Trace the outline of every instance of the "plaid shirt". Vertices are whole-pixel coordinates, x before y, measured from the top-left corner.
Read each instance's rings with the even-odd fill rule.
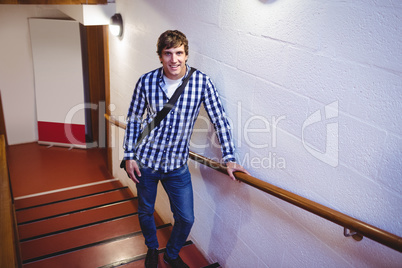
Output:
[[[159,68],[141,76],[136,85],[128,113],[124,145],[124,160],[134,159],[140,162],[144,165],[155,170],[161,170],[165,172],[171,171],[180,167],[187,162],[189,151],[189,144],[194,125],[200,110],[202,102],[215,128],[221,147],[223,157],[222,161],[235,161],[234,150],[235,150],[230,126],[217,92],[209,77],[200,71],[195,71],[189,80],[183,92],[170,112],[162,121],[159,126],[155,127],[142,141],[136,148],[134,148],[138,137],[144,126],[150,123],[157,114],[169,100],[161,86],[164,85],[163,73],[163,69]],[[187,65],[187,71],[183,79],[187,76],[190,69]],[[142,119],[146,110],[146,119]]]

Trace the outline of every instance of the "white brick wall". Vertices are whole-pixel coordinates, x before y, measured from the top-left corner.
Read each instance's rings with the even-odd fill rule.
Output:
[[[117,11],[122,13],[125,29],[123,39],[110,37],[111,89],[111,101],[116,107],[112,114],[119,116],[126,114],[134,86],[140,74],[160,66],[156,53],[156,41],[160,33],[168,29],[181,29],[190,40],[190,64],[208,74],[217,86],[233,125],[239,159],[254,176],[398,235],[402,237],[402,152],[402,130],[400,117],[402,113],[402,39],[401,2],[396,0],[382,1],[337,1],[299,0],[209,1],[116,0]],[[195,193],[196,221],[190,237],[211,261],[217,261],[224,267],[399,267],[402,260],[401,254],[366,238],[359,242],[343,237],[343,228],[243,184],[233,183],[225,176],[190,162]],[[312,147],[324,154],[328,140],[335,137],[335,144],[337,165],[331,166],[311,154]],[[165,220],[172,220],[166,198],[161,188],[157,209]],[[113,137],[115,142],[114,161],[116,168],[121,156],[122,133],[117,131]],[[193,142],[198,145],[215,140],[212,133],[195,132]],[[220,150],[211,145],[205,149],[193,149],[209,157],[220,157]],[[339,106],[334,118],[325,119],[324,106],[335,103]],[[321,111],[322,121],[303,127],[316,111]],[[338,132],[326,134],[328,125],[337,126]],[[115,175],[123,179],[126,175],[117,169]],[[196,125],[205,129],[205,122],[200,120]],[[277,119],[277,129],[272,128]]]
[[[37,141],[37,129],[33,62],[30,35],[28,24],[28,18],[36,17],[57,18],[65,19],[67,17],[56,9],[48,8],[42,5],[9,5],[1,4],[0,9],[0,86],[2,98],[7,134],[8,144],[12,145]]]

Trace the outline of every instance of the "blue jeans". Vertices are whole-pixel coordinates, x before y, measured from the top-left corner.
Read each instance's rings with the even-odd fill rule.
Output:
[[[157,191],[157,185],[160,180],[169,198],[171,210],[175,221],[171,235],[166,247],[166,254],[171,258],[176,259],[180,250],[186,241],[194,221],[193,196],[193,192],[190,173],[186,164],[180,168],[170,172],[166,173],[148,168],[144,167],[140,168],[141,173],[140,182],[136,185],[138,198],[138,209],[140,225],[144,236],[147,247],[156,250],[159,246],[156,234],[156,227],[153,214]]]

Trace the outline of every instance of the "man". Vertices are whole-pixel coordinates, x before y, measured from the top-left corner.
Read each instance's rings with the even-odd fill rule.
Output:
[[[128,114],[124,146],[125,151],[124,156],[128,176],[136,183],[139,206],[138,210],[140,224],[148,250],[145,263],[145,267],[157,267],[159,246],[156,235],[156,229],[153,214],[158,182],[161,182],[169,198],[172,212],[175,220],[171,236],[167,244],[163,260],[173,267],[188,267],[179,256],[179,252],[186,241],[194,221],[193,202],[193,193],[190,174],[187,165],[190,139],[202,102],[216,130],[221,145],[222,155],[228,169],[229,176],[234,180],[233,171],[247,172],[243,167],[235,163],[234,148],[229,124],[217,92],[209,77],[197,70],[191,76],[183,92],[174,106],[164,119],[137,144],[137,140],[143,127],[150,124],[152,120],[172,96],[175,90],[189,74],[190,69],[186,62],[188,58],[188,40],[184,34],[176,30],[163,32],[157,41],[157,53],[163,66],[141,76],[136,85]],[[146,109],[146,119],[142,121]]]

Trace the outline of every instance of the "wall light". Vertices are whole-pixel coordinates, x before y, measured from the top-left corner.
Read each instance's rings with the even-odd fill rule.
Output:
[[[123,32],[123,22],[122,17],[120,13],[116,13],[111,17],[110,22],[109,28],[112,35],[119,37],[121,37]]]

